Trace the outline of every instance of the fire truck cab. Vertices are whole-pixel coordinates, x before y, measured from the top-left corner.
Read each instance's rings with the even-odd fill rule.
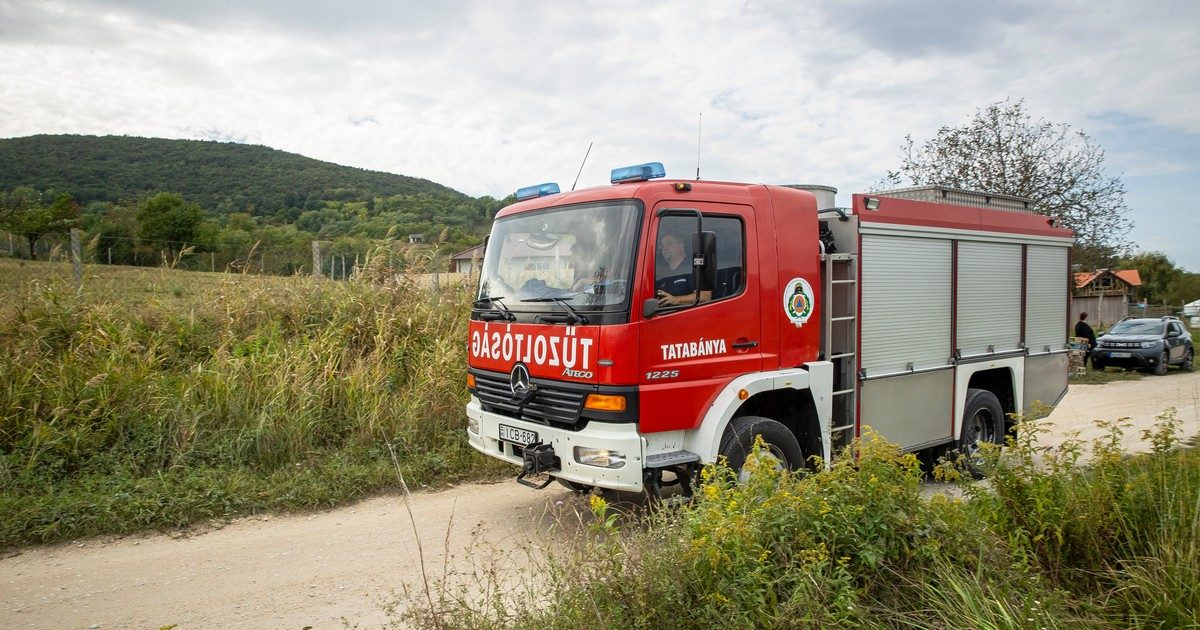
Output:
[[[786,186],[664,179],[661,163],[613,170],[613,186],[563,193],[552,183],[519,190],[518,202],[497,212],[485,254],[468,333],[468,438],[475,449],[521,467],[520,482],[542,488],[555,478],[574,489],[599,488],[657,493],[666,479],[686,485],[697,467],[724,457],[738,471],[756,436],[761,436],[780,465],[794,468],[828,459],[867,425],[909,451],[951,445],[970,451],[983,442],[1001,442],[1008,414],[1028,408],[1034,399],[1054,404],[1066,390],[1070,232],[1011,198],[935,188],[853,196],[852,208],[832,208],[832,195]]]

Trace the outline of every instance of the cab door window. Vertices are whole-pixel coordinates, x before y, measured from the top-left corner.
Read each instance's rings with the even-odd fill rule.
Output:
[[[661,309],[676,308],[728,298],[740,293],[744,286],[744,234],[741,220],[737,217],[711,216],[702,217],[701,231],[714,233],[716,237],[716,260],[709,263],[716,265],[716,280],[713,286],[697,286],[694,266],[696,221],[693,217],[677,216],[663,217],[659,224],[655,254],[655,294]]]

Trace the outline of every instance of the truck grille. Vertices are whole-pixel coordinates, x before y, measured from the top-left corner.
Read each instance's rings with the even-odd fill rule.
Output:
[[[579,421],[584,400],[587,392],[594,389],[587,385],[571,387],[551,381],[532,379],[531,383],[537,387],[536,393],[522,409],[509,401],[512,397],[508,375],[475,371],[476,385],[475,394],[486,411],[541,424],[573,429]]]

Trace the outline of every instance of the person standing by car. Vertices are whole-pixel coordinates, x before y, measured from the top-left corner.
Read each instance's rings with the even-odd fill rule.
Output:
[[[1087,359],[1091,358],[1094,368],[1095,364],[1094,358],[1097,341],[1095,333],[1091,326],[1086,321],[1088,314],[1081,311],[1079,319],[1075,326],[1074,332],[1074,336],[1088,339],[1089,348],[1087,357],[1085,357],[1085,364]]]

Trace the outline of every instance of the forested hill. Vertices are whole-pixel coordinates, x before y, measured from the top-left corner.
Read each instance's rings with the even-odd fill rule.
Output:
[[[338,165],[262,146],[222,142],[114,136],[40,135],[0,140],[0,191],[22,186],[68,192],[83,205],[96,201],[125,202],[155,191],[172,191],[216,214],[244,211],[257,216],[276,215],[285,210],[319,210],[328,202],[368,201],[382,197],[431,197],[442,203],[471,200],[466,195],[427,180]]]

